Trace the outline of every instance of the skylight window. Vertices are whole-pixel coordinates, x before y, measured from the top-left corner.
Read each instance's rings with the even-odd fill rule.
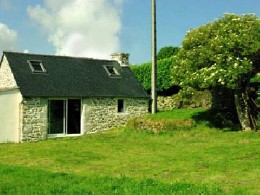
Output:
[[[33,73],[45,73],[47,72],[43,65],[41,61],[37,60],[28,60],[28,62]]]
[[[114,66],[110,65],[105,65],[104,68],[105,68],[107,72],[110,77],[120,77],[120,75],[116,68]]]

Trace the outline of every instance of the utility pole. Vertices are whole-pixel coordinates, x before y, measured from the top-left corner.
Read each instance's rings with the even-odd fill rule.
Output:
[[[151,87],[151,93],[152,105],[152,109],[151,107],[152,114],[155,114],[157,111],[157,62],[156,58],[157,52],[157,46],[156,29],[156,0],[150,0],[152,1],[151,6],[152,4],[152,64]]]

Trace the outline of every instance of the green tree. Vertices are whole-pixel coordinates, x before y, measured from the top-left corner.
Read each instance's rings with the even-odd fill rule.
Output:
[[[157,60],[160,60],[172,57],[172,56],[176,55],[179,49],[178,47],[168,46],[161,48],[158,53],[157,56]]]
[[[131,69],[136,78],[140,81],[142,85],[147,91],[151,90],[151,62],[149,62],[142,64],[138,65],[134,65],[130,66]]]
[[[252,116],[250,112],[248,91],[250,80],[259,71],[260,43],[260,20],[254,15],[250,14],[244,15],[226,14],[225,16],[213,22],[192,30],[188,32],[182,44],[182,46],[175,59],[175,65],[172,72],[173,83],[188,88],[188,86],[199,89],[213,87],[219,87],[232,89],[234,96],[234,101],[238,117],[243,130],[251,130],[253,126]]]
[[[160,60],[157,61],[157,87],[159,91],[165,90],[170,88],[172,85],[171,70],[173,59],[173,57],[169,57],[171,58],[167,58]],[[142,84],[145,89],[149,91],[151,88],[151,62],[149,62],[139,65],[131,66],[131,69],[134,74]]]

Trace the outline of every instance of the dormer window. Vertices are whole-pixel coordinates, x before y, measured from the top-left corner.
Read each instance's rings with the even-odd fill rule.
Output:
[[[28,60],[28,62],[33,73],[45,73],[47,72],[43,65],[41,61],[37,60]]]
[[[116,77],[116,78],[120,77],[120,75],[116,68],[114,66],[110,65],[105,65],[104,67],[106,71],[110,77]]]

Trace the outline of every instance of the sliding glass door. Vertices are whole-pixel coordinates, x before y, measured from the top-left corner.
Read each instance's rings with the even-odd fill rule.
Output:
[[[81,118],[81,100],[79,99],[69,99],[67,100],[49,100],[49,112],[48,116],[49,124],[49,129],[48,134],[80,134],[81,132],[80,124]]]
[[[81,106],[81,101],[77,99],[70,99],[72,100],[68,100],[67,109],[68,110],[67,115],[67,134],[80,134],[80,124]]]
[[[65,113],[65,101],[63,100],[50,100],[49,103],[49,134],[60,134],[64,133],[65,125],[65,117],[64,119]]]

